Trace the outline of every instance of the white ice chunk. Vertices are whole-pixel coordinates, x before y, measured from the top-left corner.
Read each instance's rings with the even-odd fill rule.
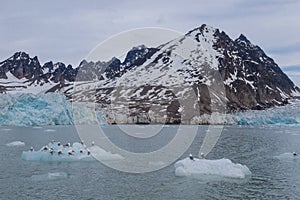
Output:
[[[44,132],[56,132],[56,130],[54,129],[48,129],[44,130]]]
[[[203,159],[199,159],[195,158],[194,160],[190,160],[189,158],[185,158],[185,159],[179,161],[174,164],[175,168],[175,175],[178,176],[189,176],[198,175],[196,176],[206,175],[219,176],[231,178],[244,178],[247,176],[251,175],[251,173],[248,167],[244,165],[238,164],[233,163],[231,160],[227,159],[211,160]]]
[[[10,147],[13,146],[25,146],[25,143],[21,141],[15,141],[8,143],[5,145]]]
[[[97,158],[96,159],[101,161],[102,160],[110,161],[111,160],[117,160],[124,159],[124,157],[122,157],[122,156],[118,154],[114,154],[110,152],[108,152],[98,146],[93,146],[89,148],[90,151],[93,157]]]
[[[299,155],[297,154],[294,155],[294,152],[286,152],[288,153],[284,153],[274,157],[281,160],[289,160],[300,159]]]
[[[43,181],[54,180],[58,180],[68,178],[68,174],[64,172],[50,172],[46,174],[31,175],[33,176],[31,176],[32,180],[37,181]]]

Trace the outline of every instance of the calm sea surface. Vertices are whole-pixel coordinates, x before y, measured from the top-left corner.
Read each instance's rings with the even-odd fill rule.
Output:
[[[279,159],[275,157],[281,154],[294,151],[300,152],[300,129],[296,127],[250,127],[226,126],[217,144],[207,158],[212,159],[228,158],[234,162],[247,165],[253,175],[245,179],[215,178],[209,178],[175,177],[173,164],[161,170],[143,174],[129,174],[111,169],[98,162],[61,162],[47,163],[23,161],[21,157],[22,151],[28,150],[32,146],[37,150],[53,139],[63,143],[80,141],[74,126],[48,126],[46,127],[0,127],[0,199],[26,199],[30,200],[37,199],[123,199],[300,199],[300,159]],[[123,134],[116,125],[106,127],[108,137],[121,148],[135,152],[144,152],[157,149],[165,145],[176,133],[176,126],[165,127],[159,137],[153,137],[150,141],[142,140],[134,140],[130,141],[128,136]],[[207,126],[199,126],[198,134],[190,148],[181,158],[184,158],[191,152],[197,155]],[[8,147],[6,144],[15,141],[25,142],[25,146],[14,146]]]

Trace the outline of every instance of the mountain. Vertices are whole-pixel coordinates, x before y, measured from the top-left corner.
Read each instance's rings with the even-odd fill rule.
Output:
[[[0,62],[0,92],[4,93],[25,92],[34,93],[45,92],[54,87],[60,85],[64,85],[68,83],[74,82],[77,73],[77,69],[73,69],[72,65],[65,66],[65,64],[59,62],[54,64],[50,61],[41,66],[36,56],[32,58],[25,52],[17,52],[12,56],[4,61]]]
[[[112,122],[123,123],[209,123],[208,119],[202,117],[217,112],[229,112],[253,109],[263,109],[286,104],[293,94],[300,91],[273,60],[265,54],[261,48],[251,43],[244,35],[240,35],[238,39],[233,40],[224,32],[204,24],[190,31],[185,35],[154,48],[150,48],[143,45],[132,48],[127,54],[123,62],[116,58],[112,58],[109,62],[88,62],[83,60],[78,67],[66,66],[62,63],[55,63],[49,62],[40,67],[37,57],[31,58],[26,53],[20,52],[0,63],[0,89],[1,93],[19,91],[30,91],[34,90],[42,92],[58,92],[67,96],[71,101],[80,102],[96,102],[99,107]]]

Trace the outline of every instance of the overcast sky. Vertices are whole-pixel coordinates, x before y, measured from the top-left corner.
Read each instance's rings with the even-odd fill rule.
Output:
[[[241,32],[253,43],[258,45],[282,67],[289,66],[300,66],[300,0],[188,0],[174,0],[170,1],[156,0],[107,1],[93,0],[54,0],[48,1],[44,0],[3,0],[0,7],[0,60],[4,60],[17,51],[26,51],[32,56],[37,55],[41,63],[51,60],[55,62],[59,61],[77,66],[82,59],[98,44],[109,37],[120,32],[135,28],[150,27],[159,27],[173,29],[184,33],[204,23],[225,31],[232,39],[237,38]]]

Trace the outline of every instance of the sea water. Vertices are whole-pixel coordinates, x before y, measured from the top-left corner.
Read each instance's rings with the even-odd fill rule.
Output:
[[[0,127],[0,199],[138,199],[298,199],[300,195],[300,159],[284,159],[286,154],[294,151],[300,153],[300,132],[298,127],[284,126],[272,126],[268,127],[258,126],[225,126],[217,144],[207,156],[207,159],[229,159],[235,163],[240,163],[248,167],[252,173],[249,177],[241,179],[218,177],[177,177],[174,172],[174,163],[163,169],[149,173],[137,174],[131,174],[114,170],[98,162],[33,162],[21,160],[21,153],[28,150],[31,146],[38,150],[53,139],[62,143],[71,143],[80,141],[74,126],[47,126],[45,127]],[[171,140],[175,133],[176,126],[166,126],[159,136],[151,138],[150,142],[137,140],[121,132],[117,125],[105,127],[111,141],[122,148],[134,152],[143,152],[152,151],[166,145],[166,141]],[[197,154],[208,126],[199,126],[197,135],[190,148],[177,160],[186,158],[191,153]],[[17,145],[6,145],[13,142]]]

